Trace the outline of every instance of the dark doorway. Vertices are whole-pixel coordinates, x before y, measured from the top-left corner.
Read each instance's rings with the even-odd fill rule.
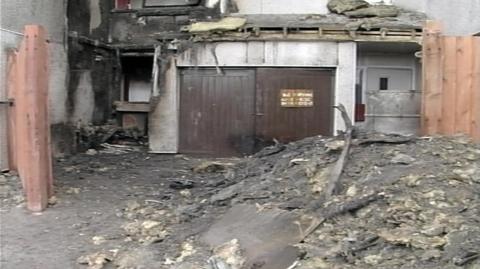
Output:
[[[122,57],[122,66],[123,72],[122,77],[123,81],[122,90],[122,101],[133,102],[149,102],[151,94],[152,88],[152,80],[153,56],[143,56],[139,57]]]

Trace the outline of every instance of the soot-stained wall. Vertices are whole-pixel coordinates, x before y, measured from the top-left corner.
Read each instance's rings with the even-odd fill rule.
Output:
[[[105,46],[100,46],[94,42],[103,44],[108,42],[109,17],[110,11],[113,7],[111,1],[105,1],[91,0],[87,1],[81,0],[70,0],[68,5],[69,45],[69,55],[70,73],[69,87],[67,99],[67,113],[70,123],[76,125],[83,123],[103,124],[112,116],[112,105],[113,100],[118,99],[116,87],[116,75],[119,68],[117,57],[115,51]],[[96,40],[93,42],[88,42],[88,40]]]
[[[115,10],[115,0],[70,0],[68,4],[69,50],[70,75],[67,102],[67,113],[70,123],[77,125],[81,123],[92,123],[98,125],[105,123],[108,119],[113,118],[112,102],[120,99],[121,57],[123,53],[142,52],[153,52],[155,45],[167,41],[190,38],[180,31],[181,27],[197,20],[213,19],[220,16],[220,1],[213,6],[209,0],[199,1],[197,5],[156,7],[127,10]]]

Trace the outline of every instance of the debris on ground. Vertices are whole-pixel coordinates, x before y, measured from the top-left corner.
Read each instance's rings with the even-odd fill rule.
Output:
[[[150,244],[158,242],[164,240],[168,233],[168,232],[162,222],[150,220],[146,220],[144,221],[136,221],[125,224],[122,228],[125,230],[126,234],[130,239],[135,240],[141,243],[146,244]]]
[[[101,269],[105,267],[105,265],[113,261],[116,255],[116,251],[102,251],[79,257],[76,261],[80,264],[87,265],[89,269]]]
[[[162,264],[161,262],[156,260],[157,253],[150,247],[144,246],[139,248],[121,251],[115,259],[113,263],[117,269],[142,269],[157,268],[161,268]]]
[[[121,155],[99,153],[94,156],[83,154],[57,162],[56,172],[60,182],[69,182],[66,186],[59,187],[56,194],[62,202],[53,211],[69,203],[83,201],[104,203],[103,195],[109,195],[110,202],[104,209],[100,224],[95,222],[97,215],[90,212],[93,204],[73,212],[79,215],[91,213],[77,228],[87,235],[85,242],[92,250],[75,254],[96,253],[79,259],[84,265],[125,268],[197,269],[230,268],[286,269],[333,268],[387,268],[391,269],[418,268],[461,268],[472,269],[480,267],[480,146],[461,136],[451,138],[437,137],[409,137],[390,135],[358,133],[353,139],[334,192],[327,198],[330,169],[335,166],[346,146],[344,136],[335,138],[316,136],[286,144],[276,144],[244,159],[212,159],[180,158],[173,156],[150,155],[144,151],[130,151]],[[99,252],[99,247],[122,249],[116,257],[107,251]],[[0,177],[0,185],[10,184]],[[104,192],[88,195],[103,188]],[[205,167],[197,172],[192,168]],[[210,165],[214,163],[229,165]]]
[[[20,179],[18,176],[8,173],[0,173],[0,208],[5,207],[14,206],[22,204],[25,200],[22,189],[22,184]]]
[[[197,166],[192,169],[194,173],[206,173],[223,172],[233,166],[233,163],[225,163],[213,161],[206,161]]]
[[[318,224],[318,220],[313,217],[275,208],[261,207],[253,205],[236,205],[229,210],[224,216],[211,226],[209,230],[202,236],[202,240],[214,249],[221,250],[231,250],[237,248],[234,246],[239,245],[244,254],[243,258],[246,268],[251,268],[262,264],[262,268],[287,268],[293,264],[297,259],[299,255],[299,250],[293,246],[303,240]],[[234,268],[242,269],[243,264],[238,263]],[[227,259],[223,261],[231,266]],[[217,254],[216,260],[221,259]]]
[[[102,143],[101,145],[100,143],[100,153],[109,154],[114,154],[118,155],[127,153],[132,152],[137,152],[142,150],[142,147],[138,146],[126,145],[110,144],[106,143]]]
[[[141,131],[136,128],[123,128],[113,121],[111,121],[103,125],[79,124],[76,129],[77,150],[81,152],[85,152],[89,155],[96,155],[99,149],[108,149],[110,144],[111,145],[137,146],[146,144],[147,139],[143,136]]]
[[[213,249],[213,256],[208,259],[208,263],[211,269],[219,268],[242,269],[246,262],[246,259],[244,255],[244,251],[240,245],[238,239],[232,239],[232,240],[222,244],[218,246]]]
[[[287,212],[318,218],[320,224],[311,232],[305,234],[305,238],[289,245],[297,250],[296,255],[289,258],[288,263],[297,262],[295,268],[446,268],[460,264],[466,268],[475,268],[479,266],[480,224],[480,169],[480,144],[465,143],[463,136],[452,139],[442,138],[419,138],[365,134],[355,139],[339,182],[338,192],[326,201],[323,197],[329,176],[324,171],[334,165],[342,147],[333,147],[339,140],[320,137],[314,137],[287,144],[283,150],[272,154],[258,153],[233,167],[235,175],[228,185],[211,196],[209,205],[232,207],[211,227],[205,236],[219,239],[210,248],[227,245],[231,250],[233,241],[239,244],[246,265],[250,260],[258,268],[288,268],[285,263],[278,267],[269,267],[267,258],[252,259],[250,250],[254,240],[242,239],[251,236],[262,238],[270,233],[262,229],[279,229],[286,233],[281,236],[276,235],[269,239],[259,240],[265,244],[279,245],[277,239],[286,236],[293,236],[295,232],[284,227],[277,221],[264,221],[261,228],[254,228],[254,216],[243,217],[243,213],[237,210],[246,204],[257,205],[259,216],[264,217],[268,210],[288,210]],[[209,268],[216,268],[211,264],[228,264],[224,259],[211,255]],[[268,249],[268,253],[273,255],[278,250]],[[256,255],[263,247],[255,246]],[[280,252],[282,257],[289,257],[284,253]],[[272,151],[270,147],[263,151]]]
[[[380,18],[391,17],[396,17],[398,16],[400,12],[398,8],[394,6],[388,5],[377,5],[375,6],[370,6],[365,8],[361,8],[356,10],[345,12],[345,16],[346,15],[351,18],[361,18],[376,17]]]
[[[356,10],[363,8],[369,7],[369,3],[363,0],[330,0],[327,5],[328,9],[332,12],[339,13],[337,14],[342,14],[345,12]]]
[[[328,9],[333,13],[342,14],[352,18],[361,18],[376,17],[380,18],[389,17],[397,17],[400,12],[398,8],[392,5],[372,5],[367,2],[363,0],[330,0],[327,5]]]

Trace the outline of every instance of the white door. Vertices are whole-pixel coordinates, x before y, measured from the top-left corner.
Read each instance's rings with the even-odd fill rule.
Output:
[[[410,134],[417,134],[420,126],[421,91],[415,90],[414,70],[411,68],[387,68],[367,68],[366,77],[366,125],[367,129],[385,133]]]

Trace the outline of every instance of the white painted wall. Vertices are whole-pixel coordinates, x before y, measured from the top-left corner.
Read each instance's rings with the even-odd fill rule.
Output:
[[[443,23],[444,33],[448,35],[469,35],[480,32],[480,0],[400,0],[393,0],[393,3],[398,6],[408,9],[415,10],[426,13],[430,19],[438,20]]]
[[[275,66],[289,66],[318,67],[322,66],[331,67],[337,66],[338,60],[338,43],[334,42],[238,42],[206,43],[197,44],[194,48],[178,56],[177,66],[215,66],[215,60],[211,50],[214,48],[220,66],[258,66],[262,67]]]
[[[240,14],[327,14],[328,12],[327,6],[328,0],[314,0],[316,1],[308,0],[234,0],[238,6]]]
[[[178,70],[175,61],[175,57],[170,59],[174,62],[168,66],[169,68],[166,73],[165,91],[154,97],[151,101],[156,103],[154,111],[149,114],[149,123],[148,127],[149,133],[149,146],[152,153],[178,153],[179,135],[179,79]]]
[[[152,84],[150,82],[141,80],[130,80],[129,90],[128,95],[129,93],[129,102],[147,102],[150,100],[152,88]]]
[[[354,117],[355,95],[356,72],[357,60],[357,44],[353,42],[338,43],[338,64],[336,73],[335,94],[335,104],[343,104],[346,108],[348,113],[353,122]],[[336,109],[334,123],[334,130],[345,130],[345,126],[340,114]]]
[[[335,103],[341,103],[345,105],[353,120],[356,65],[356,43],[352,42],[337,43],[333,42],[269,42],[225,42],[216,44],[215,50],[220,66],[225,67],[323,67],[336,68]],[[155,111],[151,113],[149,134],[151,151],[157,153],[176,153],[178,149],[179,86],[178,80],[177,67],[215,67],[215,60],[211,51],[213,44],[197,44],[194,48],[179,55],[167,72],[165,92],[160,95]],[[339,113],[335,111],[334,120],[334,130],[343,129],[344,125]]]

